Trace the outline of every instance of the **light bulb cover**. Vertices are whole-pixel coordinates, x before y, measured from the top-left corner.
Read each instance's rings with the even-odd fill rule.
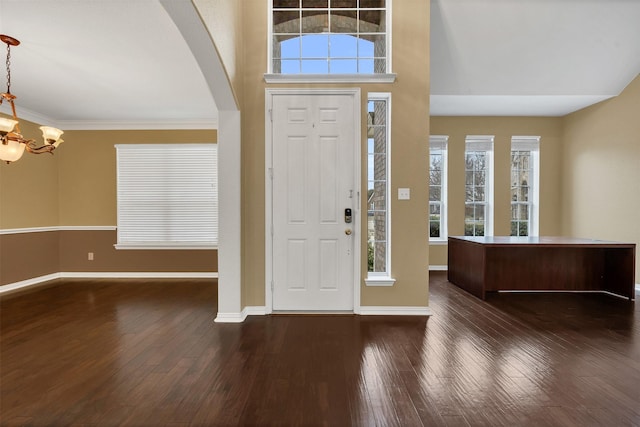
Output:
[[[22,156],[26,148],[26,144],[11,140],[6,143],[0,143],[0,160],[4,161],[8,163],[19,160]]]
[[[17,123],[18,125],[18,121],[16,120],[5,118],[0,118],[0,132],[4,133],[5,134],[13,131],[13,130]]]
[[[54,144],[60,139],[60,137],[64,132],[61,130],[53,127],[45,126],[40,127],[43,133],[43,137],[46,145],[53,145],[58,146]]]

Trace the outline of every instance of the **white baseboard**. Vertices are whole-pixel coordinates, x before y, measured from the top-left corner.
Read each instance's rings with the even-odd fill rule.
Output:
[[[218,278],[218,272],[61,272],[60,274],[62,278],[112,278],[116,279],[121,278],[126,278],[130,279],[139,278],[181,278],[186,279],[209,278]]]
[[[85,278],[89,279],[100,278],[111,278],[115,279],[126,278],[181,278],[186,279],[209,278],[218,278],[218,272],[58,272],[0,286],[0,295],[17,290],[39,285],[52,280],[63,278]]]
[[[216,317],[214,320],[215,323],[242,323],[246,317],[246,313],[240,312],[222,313],[218,312]]]
[[[13,283],[0,286],[0,295],[11,292],[21,289],[30,287],[34,287],[53,280],[60,278],[60,273],[54,273],[45,275]]]
[[[213,322],[220,323],[243,323],[247,316],[254,315],[266,315],[266,306],[246,306],[241,312],[237,313],[218,313]]]
[[[431,316],[433,313],[429,307],[394,306],[361,306],[359,312],[360,315],[398,315],[427,316]]]
[[[447,271],[448,269],[448,265],[430,265],[429,267],[429,271]]]

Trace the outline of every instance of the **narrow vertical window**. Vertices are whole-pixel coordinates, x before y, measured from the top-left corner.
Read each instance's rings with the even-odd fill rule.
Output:
[[[467,136],[466,140],[465,157],[465,236],[493,236],[493,136],[480,135],[478,136]]]
[[[448,136],[438,135],[431,135],[429,143],[430,152],[429,167],[429,237],[430,242],[441,241],[446,241],[447,234],[447,148]]]
[[[385,284],[393,284],[388,279],[390,275],[390,218],[389,185],[390,145],[389,141],[390,133],[390,93],[370,93],[368,97],[367,112],[367,147],[368,152],[367,169],[367,216],[368,238],[367,247],[368,271],[367,284],[371,285],[380,283],[373,283],[378,279],[387,279]]]
[[[538,204],[539,196],[539,136],[513,136],[511,142],[511,236],[537,236],[539,232],[539,208]]]

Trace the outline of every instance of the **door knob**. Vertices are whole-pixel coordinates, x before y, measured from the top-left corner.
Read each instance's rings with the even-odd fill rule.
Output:
[[[350,229],[346,229],[345,232],[346,235],[350,235],[352,234],[352,230]]]

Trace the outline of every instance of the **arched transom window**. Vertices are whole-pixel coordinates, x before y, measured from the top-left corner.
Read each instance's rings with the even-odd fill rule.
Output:
[[[388,57],[388,0],[272,0],[271,21],[270,72],[274,74],[381,74],[388,73],[390,68]]]

